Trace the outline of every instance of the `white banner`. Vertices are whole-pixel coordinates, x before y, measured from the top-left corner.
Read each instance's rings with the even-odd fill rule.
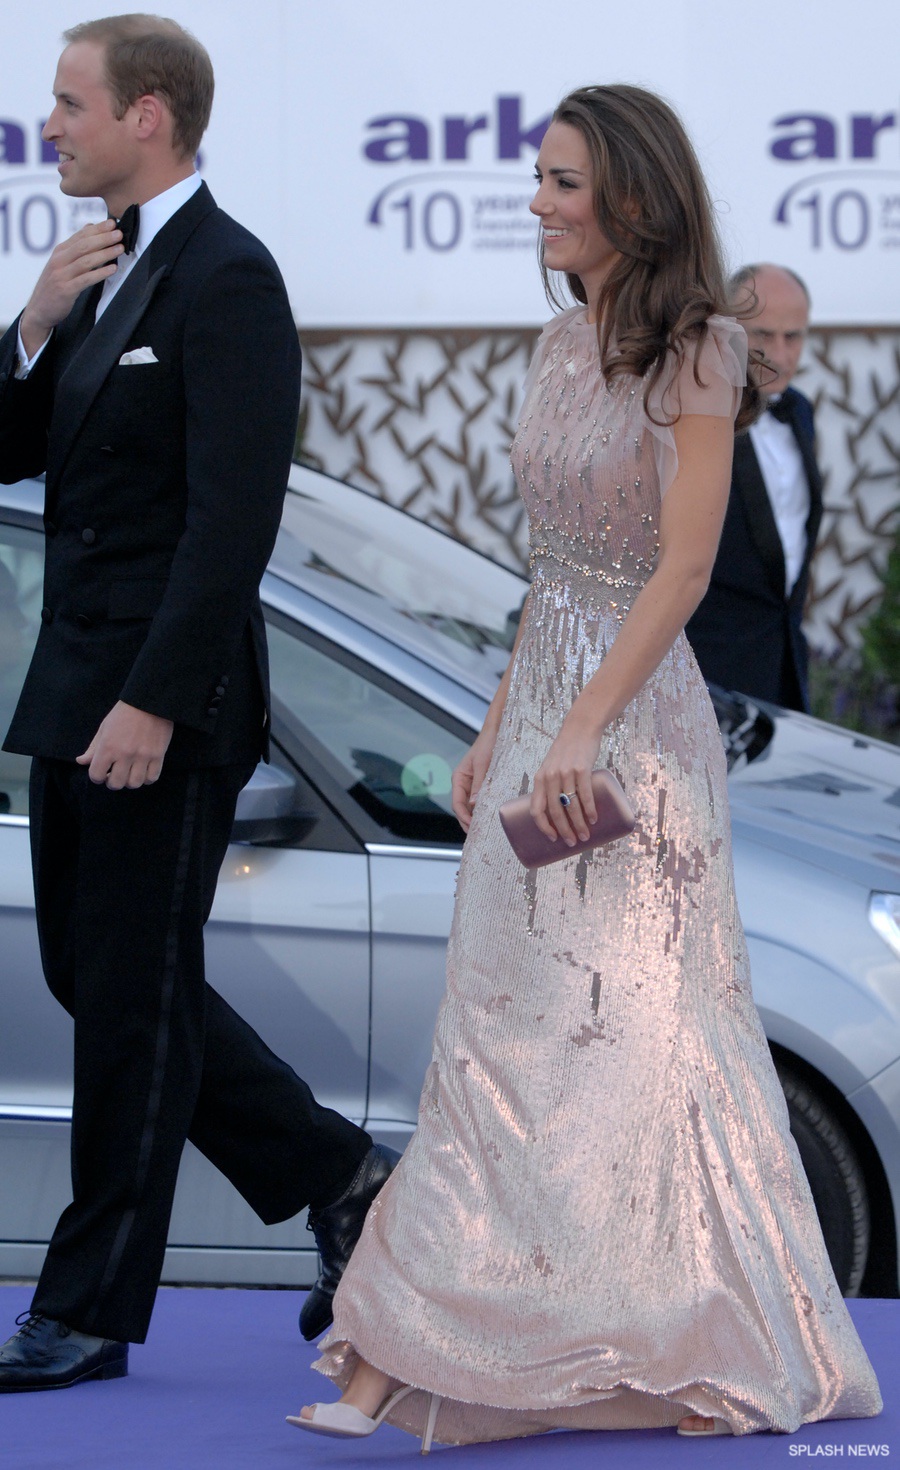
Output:
[[[529,324],[548,316],[536,268],[536,226],[528,209],[540,132],[556,101],[573,86],[623,80],[657,89],[678,107],[697,145],[717,206],[728,263],[770,259],[788,264],[809,282],[817,322],[884,325],[900,320],[900,9],[895,0],[767,0],[751,9],[715,0],[570,1],[564,9],[533,0],[458,0],[450,7],[427,0],[331,0],[325,5],[298,5],[295,0],[182,0],[173,11],[209,48],[217,74],[217,100],[202,156],[203,172],[220,204],[266,240],[282,267],[298,321],[306,327]],[[43,0],[41,5],[7,8],[0,58],[0,323],[17,314],[54,243],[102,211],[96,203],[67,199],[58,191],[54,150],[41,142],[63,28],[88,17],[69,1]]]

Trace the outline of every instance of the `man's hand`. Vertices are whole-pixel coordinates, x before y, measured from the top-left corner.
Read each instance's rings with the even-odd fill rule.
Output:
[[[174,728],[172,721],[151,714],[119,701],[105,718],[87,749],[77,760],[77,764],[88,765],[89,778],[97,784],[105,784],[110,790],[137,789],[158,779]]]
[[[20,327],[22,343],[30,360],[47,339],[55,326],[67,317],[80,293],[115,273],[118,258],[122,253],[122,234],[112,219],[87,225],[53,249],[21,318]]]

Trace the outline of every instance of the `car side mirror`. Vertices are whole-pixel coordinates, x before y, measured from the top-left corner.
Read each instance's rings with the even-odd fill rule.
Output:
[[[297,845],[316,824],[316,813],[303,810],[297,782],[292,775],[281,767],[260,762],[248,783],[239,794],[231,837],[231,841],[256,845],[276,846]]]

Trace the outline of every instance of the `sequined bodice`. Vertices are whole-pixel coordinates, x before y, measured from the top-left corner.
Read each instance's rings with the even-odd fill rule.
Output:
[[[659,476],[645,424],[642,380],[623,376],[607,384],[600,372],[596,329],[585,320],[573,319],[562,329],[529,393],[512,448],[512,462],[529,518],[532,572],[535,576],[574,583],[581,594],[619,609],[627,607],[652,572],[658,551]]]

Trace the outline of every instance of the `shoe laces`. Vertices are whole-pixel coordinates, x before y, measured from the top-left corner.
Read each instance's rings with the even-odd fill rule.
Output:
[[[29,1337],[33,1335],[40,1326],[43,1320],[42,1314],[35,1314],[27,1311],[20,1314],[15,1320],[15,1325],[20,1328],[19,1336],[24,1337]]]
[[[34,1335],[44,1321],[50,1321],[43,1314],[24,1311],[15,1320],[15,1325],[20,1328],[19,1337],[30,1337]],[[70,1329],[61,1322],[56,1323],[59,1336],[63,1338],[69,1336]]]

